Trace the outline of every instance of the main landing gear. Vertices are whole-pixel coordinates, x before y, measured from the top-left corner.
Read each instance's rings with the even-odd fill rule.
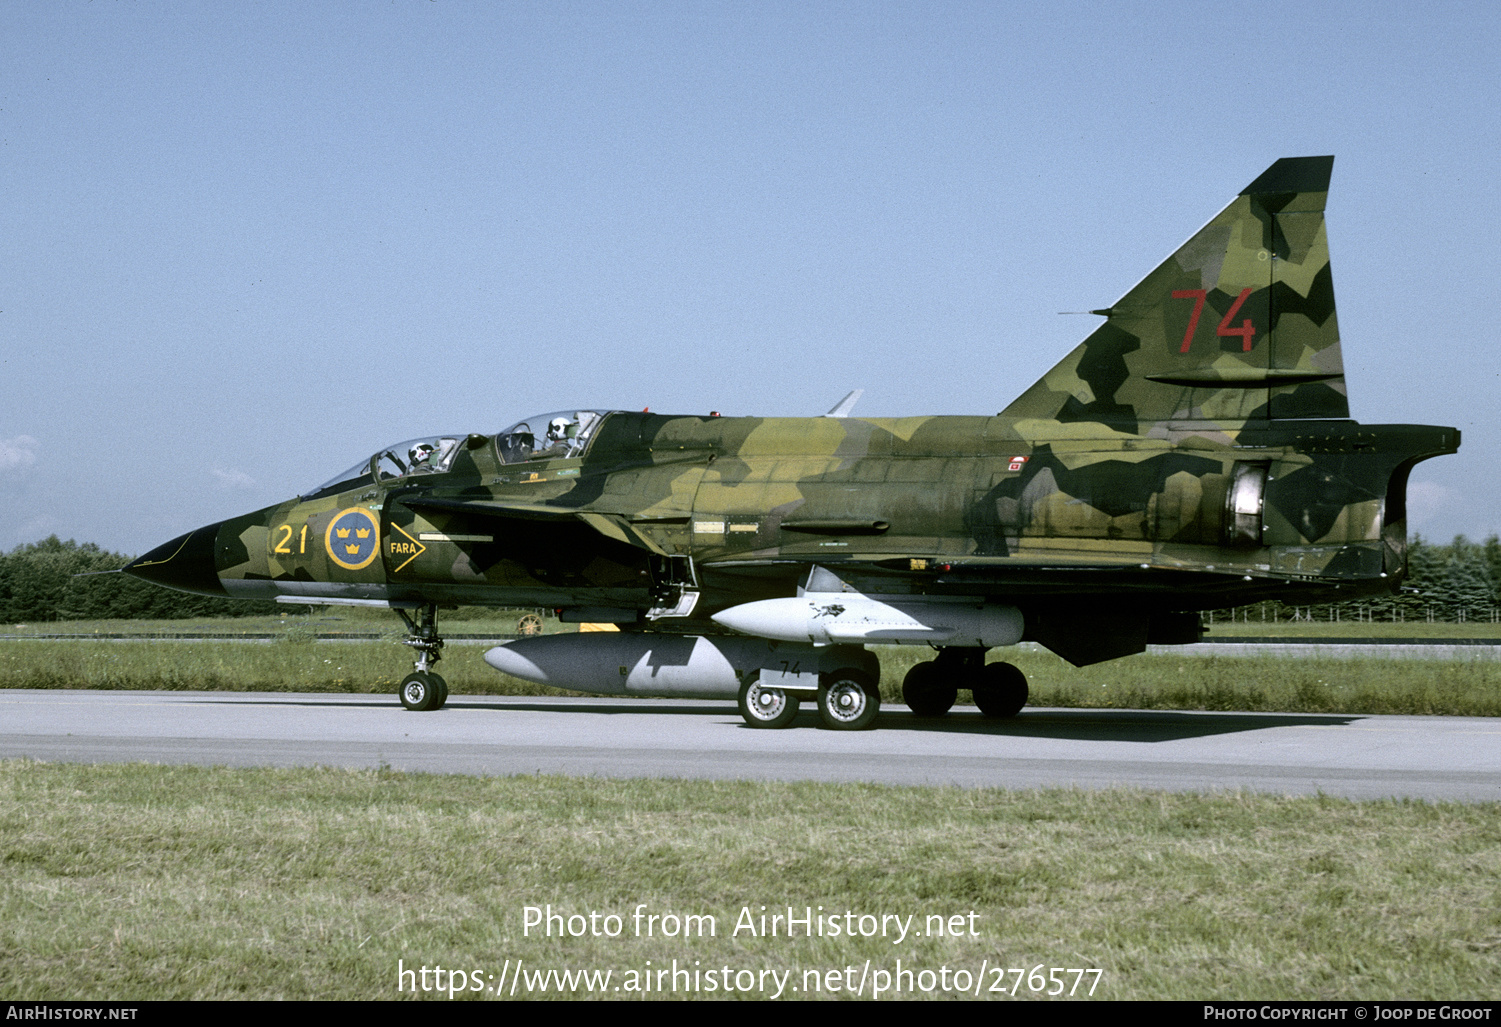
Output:
[[[819,675],[817,688],[791,688],[763,685],[758,675],[749,677],[739,690],[738,703],[740,712],[747,725],[754,728],[786,728],[796,719],[801,700],[815,697],[821,718],[826,727],[836,730],[861,730],[871,727],[879,713],[880,699],[878,684],[863,669],[846,668]]]
[[[911,710],[920,717],[937,717],[946,714],[955,703],[959,688],[969,688],[980,711],[989,718],[1007,718],[1016,716],[1025,705],[1028,697],[1028,688],[1025,676],[1018,668],[1008,663],[984,664],[986,649],[978,647],[948,647],[940,649],[935,660],[917,664],[909,671],[903,682],[903,698]]]
[[[817,705],[824,724],[830,728],[840,730],[862,730],[873,725],[879,711],[880,699],[878,684],[855,669],[825,675],[817,693]]]
[[[751,677],[741,686],[738,696],[738,707],[744,721],[752,728],[771,729],[786,728],[796,719],[800,703],[797,694],[781,688],[763,686],[757,677]]]
[[[414,648],[418,654],[415,664],[415,671],[404,678],[399,687],[399,698],[406,709],[416,711],[434,711],[442,708],[448,698],[449,690],[445,679],[430,669],[440,660],[444,643],[437,633],[437,606],[430,603],[422,606],[415,622],[405,609],[395,608],[409,632],[403,644]]]

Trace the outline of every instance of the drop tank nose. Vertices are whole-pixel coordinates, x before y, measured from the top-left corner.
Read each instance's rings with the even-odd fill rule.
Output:
[[[217,574],[214,555],[216,538],[222,521],[193,530],[157,547],[123,568],[124,572],[155,584],[191,593],[220,597],[228,596]]]

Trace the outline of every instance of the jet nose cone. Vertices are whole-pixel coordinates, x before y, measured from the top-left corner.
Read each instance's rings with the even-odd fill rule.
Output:
[[[214,556],[215,542],[221,522],[196,529],[150,551],[123,568],[124,572],[152,583],[191,593],[222,597],[227,595],[216,572]]]

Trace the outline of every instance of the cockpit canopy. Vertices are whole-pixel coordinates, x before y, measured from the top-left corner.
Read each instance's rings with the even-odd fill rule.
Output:
[[[512,463],[579,456],[586,447],[593,433],[608,411],[585,411],[570,410],[538,415],[516,423],[496,436],[497,453],[502,463]]]
[[[307,499],[326,494],[348,490],[373,481],[385,482],[405,476],[441,474],[448,470],[465,436],[456,434],[415,439],[385,448],[374,456],[366,459],[324,483],[301,498]]]
[[[439,474],[447,471],[459,447],[461,436],[441,436],[429,438],[410,440],[384,450],[374,458],[375,472],[378,481],[386,481],[394,478],[418,474]]]
[[[384,483],[407,477],[442,474],[449,470],[466,440],[466,435],[452,434],[410,440],[388,447],[335,476],[300,498],[308,499],[350,490],[365,484]],[[537,415],[518,422],[495,437],[496,454],[501,463],[515,463],[580,456],[608,411],[566,410]],[[469,449],[483,442],[483,436],[467,436]]]

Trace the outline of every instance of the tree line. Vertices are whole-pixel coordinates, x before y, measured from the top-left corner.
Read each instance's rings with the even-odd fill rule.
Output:
[[[1412,590],[1395,597],[1383,598],[1388,613],[1399,611],[1417,613],[1430,606],[1443,615],[1435,617],[1442,620],[1479,619],[1479,615],[1501,605],[1501,538],[1493,534],[1481,542],[1473,542],[1461,535],[1445,546],[1431,545],[1416,537],[1410,549],[1410,576],[1405,586]]]
[[[0,554],[0,624],[89,619],[169,619],[214,616],[257,615],[283,611],[275,602],[223,599],[189,594],[159,587],[124,574],[90,573],[117,570],[133,559],[90,544],[51,537]],[[1292,619],[1294,614],[1315,619],[1436,620],[1450,621],[1490,619],[1491,611],[1501,606],[1501,538],[1494,534],[1478,543],[1460,535],[1447,545],[1433,544],[1416,535],[1409,544],[1410,575],[1401,594],[1333,604],[1281,608],[1277,619]]]
[[[68,620],[123,619],[173,619],[212,616],[218,617],[282,612],[275,602],[234,600],[195,595],[159,587],[125,574],[96,572],[119,570],[134,558],[101,549],[97,544],[62,541],[55,534],[39,542],[22,545],[0,555],[0,623],[12,624]]]
[[[1447,544],[1435,544],[1415,535],[1408,544],[1409,574],[1399,593],[1321,605],[1269,603],[1214,612],[1216,619],[1347,621],[1363,620],[1405,622],[1439,621],[1446,622],[1490,621],[1501,607],[1501,538],[1494,534],[1477,543],[1460,534]]]

